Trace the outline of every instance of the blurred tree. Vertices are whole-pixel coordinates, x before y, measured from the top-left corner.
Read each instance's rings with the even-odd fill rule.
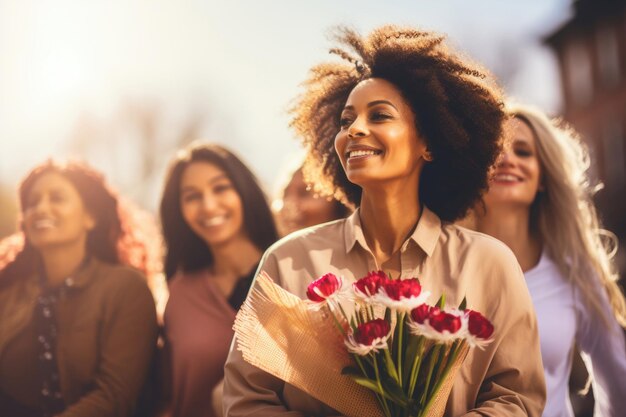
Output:
[[[127,100],[118,107],[109,120],[101,120],[88,113],[82,114],[75,126],[68,143],[69,152],[96,164],[98,168],[106,172],[111,182],[117,184],[125,194],[148,209],[154,209],[165,165],[175,151],[192,141],[199,138],[206,124],[206,118],[201,111],[188,111],[177,119],[168,112],[164,111],[161,104],[148,100]]]

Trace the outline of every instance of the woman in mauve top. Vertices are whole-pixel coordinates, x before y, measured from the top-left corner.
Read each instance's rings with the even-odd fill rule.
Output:
[[[332,195],[358,208],[350,217],[292,234],[267,250],[259,268],[288,290],[303,298],[309,282],[330,271],[352,282],[372,270],[384,270],[396,278],[419,277],[424,287],[437,297],[444,292],[449,303],[457,306],[466,295],[469,307],[483,312],[495,325],[494,341],[485,350],[473,349],[460,370],[447,405],[446,416],[473,415],[540,416],[546,398],[535,316],[521,271],[509,249],[495,239],[452,225],[476,202],[487,185],[488,171],[498,155],[503,111],[500,96],[491,79],[479,67],[453,55],[440,35],[411,28],[385,26],[364,37],[349,29],[340,30],[336,39],[349,49],[332,49],[344,62],[320,64],[313,69],[293,113],[292,123],[308,149],[304,176],[314,180],[318,192]],[[234,342],[225,367],[224,409],[227,416],[332,416],[338,412],[292,386],[246,363]]]
[[[549,119],[540,109],[522,105],[511,105],[507,110],[511,117],[505,124],[505,145],[491,179],[489,191],[474,211],[474,229],[498,238],[512,249],[523,270],[538,318],[541,348],[548,394],[544,417],[573,417],[568,384],[571,371],[574,346],[579,347],[591,376],[595,401],[595,416],[622,416],[626,407],[626,350],[622,326],[626,325],[626,302],[616,282],[618,274],[602,238],[608,236],[601,230],[592,200],[594,187],[588,176],[589,158],[575,131]]]
[[[170,165],[161,202],[160,213],[166,247],[165,270],[169,285],[169,296],[164,315],[166,346],[171,374],[171,413],[173,417],[212,417],[217,415],[214,402],[222,399],[218,388],[213,396],[213,390],[223,378],[223,368],[233,334],[232,327],[236,313],[245,298],[263,251],[277,239],[273,218],[264,194],[252,173],[234,154],[219,145],[196,143],[180,152]]]

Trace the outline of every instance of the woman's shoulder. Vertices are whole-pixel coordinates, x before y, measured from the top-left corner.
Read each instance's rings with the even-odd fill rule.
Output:
[[[148,289],[147,279],[144,273],[135,268],[127,265],[110,263],[95,259],[94,260],[94,273],[99,283],[104,286],[111,289],[122,288],[126,290],[130,290],[134,289],[140,292],[143,288]]]
[[[479,256],[487,258],[500,258],[507,263],[513,261],[517,264],[515,256],[508,246],[499,240],[486,234],[465,228],[455,224],[446,223],[442,224],[442,237],[451,249],[460,251],[467,254]]]
[[[129,279],[145,281],[145,274],[133,267],[128,265],[122,264],[116,264],[94,259],[97,267],[100,272],[105,273],[111,274],[111,276],[121,277],[125,277]]]
[[[267,249],[266,254],[282,255],[291,253],[295,250],[304,250],[331,249],[335,247],[344,245],[344,230],[346,219],[340,219],[299,230],[288,235],[279,240]]]

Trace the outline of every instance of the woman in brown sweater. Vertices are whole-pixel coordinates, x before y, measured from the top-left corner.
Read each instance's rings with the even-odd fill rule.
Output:
[[[107,187],[102,176],[87,166],[78,163],[60,164],[49,161],[33,169],[20,186],[21,231],[0,243],[0,416],[119,417],[132,415],[154,351],[157,331],[154,302],[143,274],[150,271],[149,236],[139,233],[132,223],[138,218],[128,206],[123,206],[115,193]]]

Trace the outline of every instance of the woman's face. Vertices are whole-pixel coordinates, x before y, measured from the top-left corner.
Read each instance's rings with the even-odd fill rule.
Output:
[[[50,172],[41,175],[34,183],[29,193],[26,197],[26,205],[24,211],[24,229],[27,238],[34,248],[40,251],[66,246],[71,247],[84,247],[88,233],[95,225],[95,220],[85,207],[84,203],[78,191],[72,183],[60,173]]]
[[[415,118],[412,110],[396,87],[386,80],[373,78],[361,82],[351,91],[341,115],[340,123],[341,127],[335,139],[335,147],[347,176],[350,181],[363,187],[372,182],[411,178],[417,181],[423,165],[423,157],[426,152],[426,144],[418,134],[415,124]]]
[[[504,125],[505,141],[502,154],[498,158],[494,171],[490,179],[489,190],[484,199],[487,207],[499,204],[528,207],[533,203],[538,191],[543,190],[541,169],[538,157],[535,139],[532,131],[526,123],[518,119],[514,118],[506,121]]]
[[[203,162],[193,162],[187,166],[181,177],[180,192],[180,205],[183,218],[192,230],[212,248],[229,243],[238,238],[245,236],[243,224],[244,224],[243,205],[240,197],[228,176],[219,168],[211,163]]]
[[[335,203],[324,198],[315,196],[311,190],[307,190],[307,186],[303,178],[302,171],[298,169],[284,191],[282,202],[282,206],[278,214],[278,218],[284,233],[287,234],[300,229],[311,226],[334,220],[336,219],[335,207]]]

